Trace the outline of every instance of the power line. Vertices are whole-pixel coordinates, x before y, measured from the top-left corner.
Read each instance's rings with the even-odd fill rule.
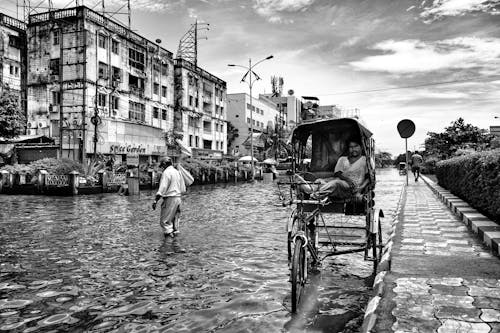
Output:
[[[335,93],[321,94],[314,94],[317,96],[324,96],[345,95],[350,94],[367,93],[385,91],[416,88],[431,86],[450,84],[469,82],[480,80],[486,80],[492,78],[500,78],[500,75],[492,75],[494,76],[478,77],[473,77],[461,80],[454,80],[437,82],[412,85],[397,87],[380,88],[376,89],[352,91]]]

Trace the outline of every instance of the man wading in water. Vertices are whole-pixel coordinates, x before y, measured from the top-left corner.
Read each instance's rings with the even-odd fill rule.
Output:
[[[172,161],[169,157],[161,158],[160,167],[164,169],[161,178],[159,188],[151,208],[155,211],[157,203],[160,199],[163,199],[161,206],[160,223],[164,233],[165,237],[172,237],[180,231],[177,230],[178,226],[178,219],[180,214],[181,196],[183,186],[184,186],[181,174],[172,166]]]

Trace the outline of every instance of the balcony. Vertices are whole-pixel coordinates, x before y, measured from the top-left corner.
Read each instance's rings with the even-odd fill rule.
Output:
[[[129,89],[130,93],[137,95],[140,97],[144,97],[144,95],[145,93],[143,88],[140,88],[136,86],[129,86]]]

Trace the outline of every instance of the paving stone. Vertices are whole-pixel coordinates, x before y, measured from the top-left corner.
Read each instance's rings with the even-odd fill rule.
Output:
[[[465,286],[473,286],[480,287],[495,288],[500,287],[500,280],[496,279],[475,278],[465,278],[463,281]]]
[[[457,296],[468,296],[467,291],[468,293],[468,288],[464,286],[454,286],[435,284],[437,285],[432,285],[430,292],[432,294],[450,295]]]
[[[476,287],[478,286],[469,286],[469,295],[474,296],[485,296],[497,298],[500,298],[500,288]]]
[[[423,239],[419,238],[405,238],[407,239],[403,239],[402,242],[403,244],[410,243],[414,244],[423,243],[424,241]]]
[[[466,308],[475,308],[472,304],[473,300],[474,301],[473,297],[469,296],[442,295],[440,294],[433,294],[433,302],[434,306],[454,306]]]
[[[466,245],[467,244],[468,246],[469,242],[468,240],[456,239],[449,239],[445,241],[449,244],[454,244],[454,245],[458,244],[462,244]]]
[[[427,284],[436,285],[457,286],[462,286],[464,279],[459,277],[455,278],[452,278],[447,277],[443,278],[432,278],[427,281],[429,283]]]
[[[438,333],[486,333],[490,332],[490,326],[485,323],[470,323],[465,321],[461,321],[448,319],[443,322],[443,325],[438,329]]]
[[[461,320],[471,322],[482,322],[480,318],[481,312],[479,309],[473,308],[468,308],[453,306],[440,306],[436,308],[435,316],[439,319],[448,319]]]
[[[500,324],[498,323],[489,323],[490,327],[491,325],[491,329],[490,333],[500,333]]]
[[[500,311],[495,309],[481,309],[482,313],[480,317],[483,321],[488,322],[495,322],[500,323]]]
[[[442,248],[447,247],[447,243],[445,242],[426,242],[425,245],[427,247],[431,247]]]
[[[405,318],[396,318],[396,322],[393,324],[392,328],[394,332],[435,332],[441,324],[437,319],[428,320],[426,321],[419,318],[413,318],[409,319]]]

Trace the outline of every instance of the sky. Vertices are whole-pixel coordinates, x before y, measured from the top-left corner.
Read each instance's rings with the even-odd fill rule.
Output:
[[[452,122],[462,116],[467,123],[486,129],[491,125],[500,125],[500,0],[246,0],[132,0],[131,28],[152,41],[160,37],[162,46],[176,54],[179,41],[196,20],[210,25],[200,25],[198,47],[198,66],[227,82],[227,93],[248,92],[248,84],[240,82],[245,69],[226,65],[233,64],[247,66],[250,58],[254,63],[270,55],[275,57],[258,64],[254,70],[262,79],[253,85],[253,95],[271,92],[271,76],[283,76],[285,93],[292,88],[296,96],[317,96],[322,106],[334,104],[347,109],[359,109],[361,117],[373,133],[378,149],[397,155],[404,152],[405,143],[397,131],[397,123],[404,119],[411,119],[416,125],[415,134],[407,140],[409,150],[421,149],[428,132],[441,132]],[[113,17],[127,23],[126,0],[104,0],[106,12],[119,12]],[[0,12],[16,17],[16,0],[1,0]],[[101,11],[102,3],[95,0],[79,0],[81,4]],[[73,6],[76,0],[52,0],[55,7]],[[41,0],[38,11],[45,11],[49,0]]]

